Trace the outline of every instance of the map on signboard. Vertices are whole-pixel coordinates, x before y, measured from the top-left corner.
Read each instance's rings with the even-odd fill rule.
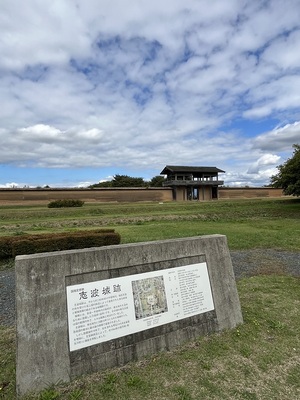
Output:
[[[149,278],[132,281],[132,288],[134,300],[135,316],[136,320],[137,320],[154,315],[164,313],[168,311],[166,293],[163,276],[157,276],[155,277]]]

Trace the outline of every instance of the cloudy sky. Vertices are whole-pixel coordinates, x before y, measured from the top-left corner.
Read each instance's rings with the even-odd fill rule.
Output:
[[[260,186],[269,183],[270,176],[277,172],[276,167],[293,154],[292,144],[300,142],[300,0],[294,0],[146,0],[11,0],[0,2],[0,187],[27,186],[75,187],[84,186],[104,180],[116,174],[125,174],[149,179],[159,174],[166,165],[215,166],[227,172],[222,177],[228,186]]]

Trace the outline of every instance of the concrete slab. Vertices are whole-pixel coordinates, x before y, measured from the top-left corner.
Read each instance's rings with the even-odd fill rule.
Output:
[[[117,366],[163,350],[169,350],[187,341],[212,332],[233,328],[243,322],[233,269],[225,235],[211,235],[189,238],[149,242],[132,244],[21,256],[16,256],[16,302],[17,324],[17,349],[16,382],[18,395],[23,395],[31,391],[38,391],[48,386],[62,381],[67,382],[75,376]],[[214,305],[214,310],[112,340],[70,352],[69,343],[68,318],[66,291],[67,286],[129,276],[135,274],[164,270],[203,262],[207,264],[209,278]]]

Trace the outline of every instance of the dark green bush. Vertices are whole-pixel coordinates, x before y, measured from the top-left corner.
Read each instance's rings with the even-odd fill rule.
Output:
[[[56,200],[52,201],[48,204],[48,208],[56,208],[73,207],[81,207],[84,205],[84,201],[80,200],[72,199],[63,199],[59,200]]]
[[[16,237],[1,237],[0,240],[0,259],[4,259],[12,257],[12,243],[15,238]]]
[[[0,259],[14,257],[17,255],[32,254],[46,252],[97,247],[119,244],[121,240],[120,235],[112,229],[102,229],[104,230],[85,231],[81,231],[51,234],[29,235],[10,237],[4,237],[0,238]]]

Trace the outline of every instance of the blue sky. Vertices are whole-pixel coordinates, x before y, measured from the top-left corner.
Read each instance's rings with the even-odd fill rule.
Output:
[[[0,2],[0,139],[0,187],[48,186],[55,187],[68,187],[85,186],[123,174],[150,179],[161,172],[166,165],[215,166],[227,172],[222,177],[228,186],[261,186],[269,183],[271,175],[277,172],[276,167],[293,154],[292,144],[300,142],[300,0],[229,0],[185,0],[146,1],[98,0],[28,0],[25,7],[21,0]]]

